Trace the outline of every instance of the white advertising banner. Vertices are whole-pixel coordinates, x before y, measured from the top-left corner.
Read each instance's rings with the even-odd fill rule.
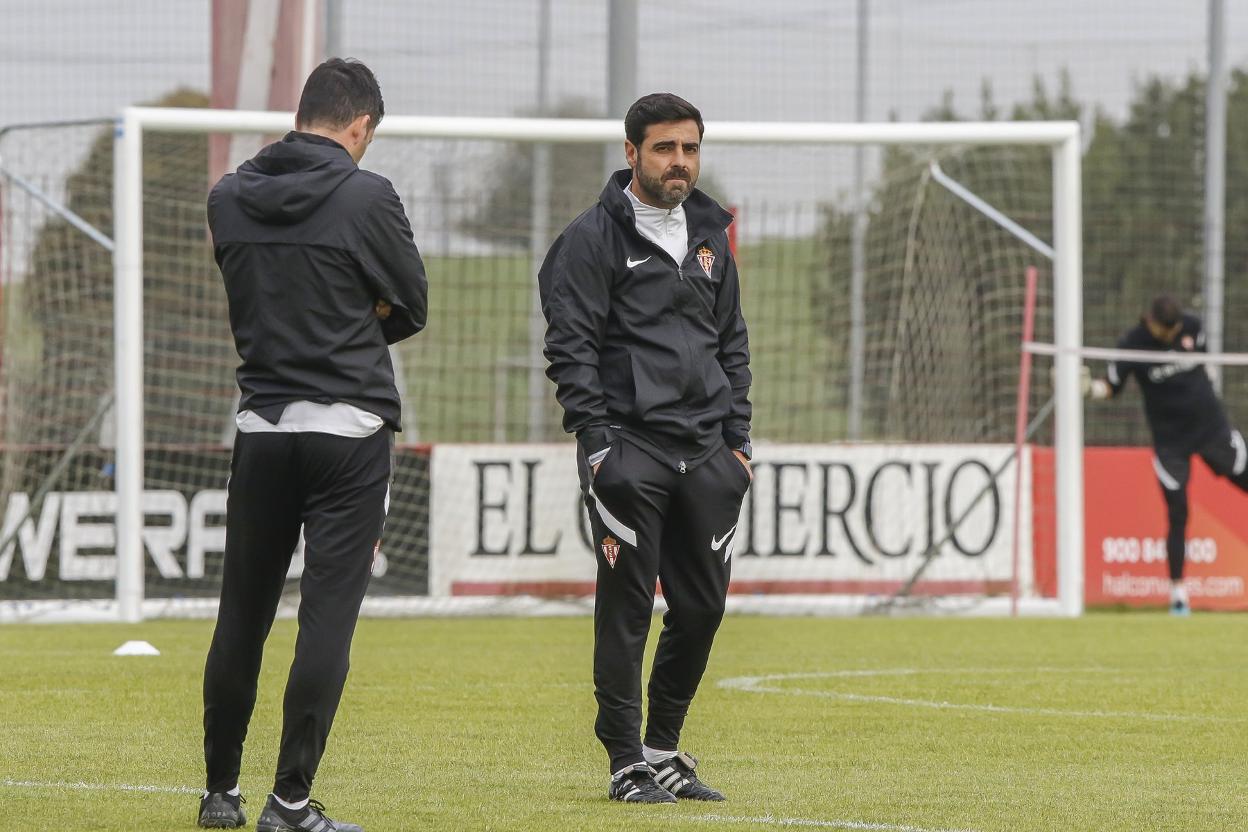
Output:
[[[928,550],[937,550],[921,580],[927,591],[976,594],[1006,589],[1013,574],[1014,491],[1018,467],[1006,463],[1013,449],[1006,445],[794,445],[761,443],[756,447],[755,478],[744,502],[733,556],[733,592],[876,594],[893,590],[916,572]],[[435,445],[432,455],[430,523],[430,595],[580,595],[592,593],[599,548],[592,545],[576,470],[574,445],[560,444]],[[1030,587],[1032,526],[1029,456],[1024,455],[1018,536],[1020,588],[1025,594]]]

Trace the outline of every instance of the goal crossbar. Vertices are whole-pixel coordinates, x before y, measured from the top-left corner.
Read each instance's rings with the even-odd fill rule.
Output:
[[[1079,139],[1079,124],[1071,121],[1035,122],[923,122],[919,123],[759,122],[722,121],[705,123],[707,140],[730,143],[843,144],[1002,144],[1056,146]],[[617,120],[595,119],[506,118],[390,115],[383,119],[376,130],[378,136],[492,140],[577,142],[594,143],[624,139],[623,124]],[[122,124],[141,129],[167,132],[278,133],[293,129],[296,115],[290,112],[215,110],[211,109],[134,107],[125,109]]]
[[[1047,146],[1052,155],[1055,357],[1055,463],[1063,488],[1058,489],[1056,509],[1057,552],[1059,562],[1058,599],[1061,615],[1079,615],[1083,605],[1083,534],[1082,417],[1078,350],[1082,336],[1081,169],[1080,126],[1073,122],[830,123],[709,121],[704,132],[708,141],[729,144],[884,144],[931,145],[950,144]],[[144,547],[142,537],[143,449],[143,325],[142,152],[144,131],[195,133],[282,133],[294,127],[294,113],[133,107],[124,110],[116,125],[114,163],[114,322],[115,326],[117,602],[121,620],[139,621],[143,614]],[[444,117],[390,115],[378,125],[377,135],[449,139],[600,143],[623,140],[625,134],[619,120]]]

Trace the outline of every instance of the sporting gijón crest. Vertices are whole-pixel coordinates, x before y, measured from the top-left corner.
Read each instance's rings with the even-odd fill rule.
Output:
[[[715,254],[711,249],[705,246],[699,246],[697,253],[697,259],[708,278],[712,277],[712,269],[715,259]]]
[[[621,546],[612,536],[608,536],[603,539],[601,546],[604,556],[610,567],[613,568],[618,558]]]

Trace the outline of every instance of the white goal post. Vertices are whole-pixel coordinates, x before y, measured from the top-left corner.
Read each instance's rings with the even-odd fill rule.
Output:
[[[1057,482],[1055,513],[1058,589],[1052,614],[1078,616],[1083,610],[1083,433],[1078,350],[1082,341],[1081,143],[1077,122],[941,123],[882,123],[878,124],[709,122],[705,138],[711,144],[974,145],[1018,145],[1048,148],[1052,157],[1053,316],[1055,364],[1054,452]],[[144,133],[150,131],[177,133],[254,133],[278,135],[294,127],[293,113],[133,107],[125,110],[115,129],[114,178],[114,281],[116,456],[116,594],[121,620],[136,621],[142,617],[144,588],[143,491],[144,440],[143,225],[142,182]],[[377,135],[450,139],[604,143],[623,140],[623,125],[617,120],[420,117],[390,114],[379,126]]]

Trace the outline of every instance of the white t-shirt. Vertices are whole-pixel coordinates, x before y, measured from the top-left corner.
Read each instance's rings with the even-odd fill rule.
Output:
[[[383,420],[377,415],[345,403],[322,404],[305,401],[296,401],[287,406],[277,424],[273,424],[252,411],[240,411],[235,418],[237,427],[240,433],[260,433],[264,432],[291,433],[313,432],[330,434],[348,438],[365,438],[372,435],[384,425]]]

